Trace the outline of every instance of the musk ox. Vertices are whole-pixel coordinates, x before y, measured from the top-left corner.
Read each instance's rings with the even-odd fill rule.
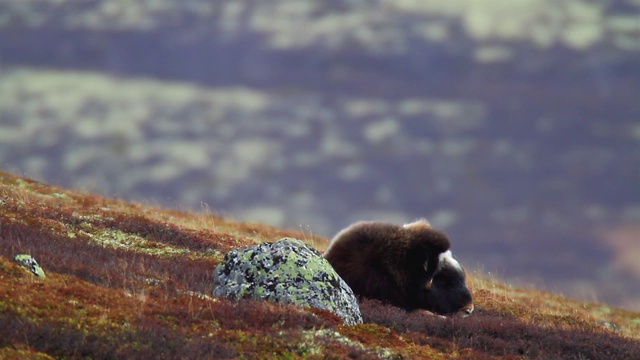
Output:
[[[409,310],[423,309],[440,314],[451,314],[462,311],[469,315],[473,310],[471,293],[466,285],[464,270],[451,254],[449,240],[445,234],[435,229],[425,220],[420,220],[402,226],[381,222],[372,221],[355,223],[339,232],[332,240],[324,255],[338,273],[352,289],[357,296],[374,299]]]

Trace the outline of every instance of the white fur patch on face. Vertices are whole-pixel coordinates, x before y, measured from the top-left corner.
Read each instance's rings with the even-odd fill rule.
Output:
[[[438,268],[441,268],[446,264],[456,269],[456,270],[463,271],[463,270],[460,264],[452,257],[452,253],[449,249],[448,251],[444,252],[439,255],[439,259]]]

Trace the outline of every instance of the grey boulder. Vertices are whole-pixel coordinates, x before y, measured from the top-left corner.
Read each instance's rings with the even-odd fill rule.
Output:
[[[363,322],[354,293],[317,250],[296,239],[285,238],[273,243],[263,243],[243,249],[235,249],[227,253],[223,262],[215,268],[213,296],[237,299],[247,299],[266,300],[279,303],[291,303],[302,306],[314,307],[328,310],[341,317],[345,324],[351,325]]]

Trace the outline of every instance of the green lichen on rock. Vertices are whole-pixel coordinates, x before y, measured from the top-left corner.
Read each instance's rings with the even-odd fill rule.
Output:
[[[32,256],[27,254],[18,254],[13,258],[19,263],[27,268],[33,273],[38,276],[44,278],[46,277],[44,272],[42,268]]]
[[[340,316],[346,324],[354,324],[362,322],[356,299],[352,291],[320,253],[297,239],[287,238],[273,243],[264,243],[247,248],[231,250],[225,257],[224,261],[215,269],[213,295],[241,299],[253,299],[315,307],[328,310]]]

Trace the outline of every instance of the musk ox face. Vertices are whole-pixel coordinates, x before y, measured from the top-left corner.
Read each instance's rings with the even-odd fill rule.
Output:
[[[440,255],[438,267],[432,280],[425,289],[423,296],[424,308],[439,314],[448,315],[462,311],[465,315],[470,315],[473,310],[473,303],[471,293],[466,284],[466,278],[465,271],[453,257],[450,251],[446,251]]]

